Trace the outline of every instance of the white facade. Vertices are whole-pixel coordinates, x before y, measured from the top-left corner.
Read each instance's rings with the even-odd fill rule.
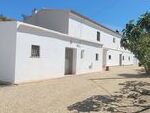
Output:
[[[5,56],[1,59],[0,64],[2,68],[1,67],[0,74],[0,80],[3,81],[14,83],[18,83],[34,81],[43,80],[53,78],[63,77],[65,74],[65,66],[66,68],[65,59],[65,49],[68,48],[72,48],[76,51],[73,55],[73,72],[70,74],[81,74],[85,73],[98,72],[102,70],[102,45],[98,43],[94,43],[84,40],[78,40],[72,37],[70,37],[64,34],[49,30],[39,27],[31,25],[18,22],[2,22],[0,23],[1,39],[0,44],[2,47],[1,46],[0,51]],[[31,57],[31,47],[32,45],[36,45],[40,46],[40,56],[39,58],[35,58]],[[84,50],[83,58],[81,58],[81,51]],[[96,60],[96,54],[98,54],[98,60]],[[12,31],[10,30],[13,29]]]
[[[102,63],[103,67],[108,66],[130,65],[131,65],[134,63],[133,54],[129,51],[123,49],[120,45],[120,41],[122,36],[118,33],[111,30],[93,21],[88,18],[81,15],[73,11],[65,10],[59,10],[45,9],[41,9],[43,10],[36,11],[32,16],[28,17],[24,20],[24,22],[33,24],[44,27],[50,29],[56,30],[57,31],[62,32],[72,37],[74,37],[78,39],[83,39],[92,42],[99,43],[103,44],[103,59]],[[97,32],[100,32],[100,41],[97,41]],[[40,21],[44,21],[49,24],[44,24]],[[57,20],[56,18],[60,19],[61,18],[62,18],[61,21]],[[36,16],[38,19],[38,21],[36,20],[35,19]],[[58,23],[63,23],[63,25],[61,24],[59,25]],[[60,29],[64,29],[64,31],[62,30]],[[115,42],[112,41],[115,40]],[[51,27],[54,26],[56,27]]]
[[[69,36],[75,37],[79,39],[85,39],[92,42],[97,42],[103,44],[103,51],[107,50],[106,55],[104,57],[106,60],[105,64],[103,64],[104,68],[106,66],[111,66],[128,65],[132,65],[133,63],[133,55],[132,53],[128,51],[123,49],[120,45],[121,37],[117,37],[109,34],[105,32],[98,29],[96,29],[92,27],[81,22],[75,20],[71,18],[69,20],[69,33],[68,31]],[[97,41],[97,32],[100,32],[100,41]],[[122,58],[122,62],[120,65],[120,61]],[[120,60],[120,55],[122,55],[122,57]],[[113,42],[113,39],[115,39],[115,42]],[[111,59],[109,59],[109,56],[111,56]]]
[[[14,22],[9,22],[3,23],[4,22],[0,23],[0,80],[4,81],[13,82],[15,77],[14,78],[15,72],[15,62],[16,46],[16,25],[18,25]]]
[[[0,81],[4,81],[14,83],[18,83],[34,81],[43,80],[47,79],[54,78],[62,77],[69,74],[81,74],[85,73],[98,72],[107,66],[111,66],[132,65],[135,63],[135,59],[132,53],[127,50],[124,50],[120,45],[121,35],[77,13],[73,11],[53,10],[44,9],[39,11],[34,12],[32,16],[26,17],[24,21],[26,23],[11,21],[13,22],[0,22],[0,51],[1,55],[0,62]],[[38,57],[33,56],[36,50]],[[33,45],[37,49],[35,50],[33,49]]]

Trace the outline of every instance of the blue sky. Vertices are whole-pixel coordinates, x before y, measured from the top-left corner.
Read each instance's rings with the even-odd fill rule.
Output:
[[[76,11],[108,27],[113,29],[117,29],[122,30],[127,22],[132,19],[137,19],[139,15],[140,15],[147,11],[150,11],[150,0],[1,0],[0,3],[0,13],[14,19],[20,20],[22,19],[21,14],[30,15],[33,8],[38,8],[36,9],[44,8],[67,9],[71,9]]]

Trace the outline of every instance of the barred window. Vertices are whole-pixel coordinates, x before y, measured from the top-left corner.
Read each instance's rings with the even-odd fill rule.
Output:
[[[40,46],[36,45],[32,45],[31,50],[31,57],[37,58],[40,57]]]

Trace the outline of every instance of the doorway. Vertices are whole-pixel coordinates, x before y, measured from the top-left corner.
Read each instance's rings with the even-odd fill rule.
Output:
[[[122,54],[119,54],[119,65],[122,66]]]
[[[76,55],[77,51],[76,53],[77,50],[73,48],[65,48],[65,75],[74,74],[76,73]]]
[[[109,50],[103,49],[103,68],[105,68],[107,64],[107,51]]]

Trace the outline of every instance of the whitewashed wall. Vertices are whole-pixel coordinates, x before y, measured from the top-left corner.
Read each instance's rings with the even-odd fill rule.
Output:
[[[116,66],[120,65],[120,54],[122,54],[122,58],[124,55],[124,60],[122,60],[122,65],[130,65],[134,64],[133,62],[134,58],[133,60],[133,54],[127,50],[123,49],[120,44],[121,38],[115,37],[106,33],[102,32],[101,33],[101,42],[103,45],[103,47],[108,49],[107,54],[107,66]],[[109,59],[109,55],[111,55],[112,59],[110,61]],[[115,38],[115,43],[113,42],[113,38]],[[127,58],[130,57],[130,60]]]
[[[41,10],[40,10],[32,14],[32,16],[26,17],[24,20],[25,23],[34,24],[32,25],[40,26],[44,28],[51,29],[49,30],[54,30],[59,32],[67,34],[68,32],[68,13],[70,12],[61,10],[55,10],[43,9]]]
[[[80,39],[88,40],[89,41],[96,42],[100,43],[104,45],[103,47],[107,49],[110,49],[110,54],[111,52],[112,56],[116,56],[116,58],[115,60],[113,61],[109,61],[109,65],[114,65],[114,66],[118,64],[119,59],[116,59],[119,57],[117,52],[119,51],[125,53],[129,55],[131,54],[130,52],[120,47],[120,38],[121,36],[114,33],[114,32],[96,24],[83,17],[78,14],[71,12],[59,10],[48,10],[45,9],[38,11],[38,13],[34,15],[31,16],[33,17],[28,17],[26,21],[25,19],[25,22],[30,23],[40,26],[50,29],[51,29],[67,34],[70,36]],[[97,41],[97,32],[98,30],[101,34],[101,42]],[[130,64],[126,61],[124,61],[125,66]],[[113,42],[113,38],[115,38],[116,42],[114,44]],[[34,21],[37,21],[37,23],[35,24]],[[37,16],[35,20],[34,16]],[[29,19],[32,18],[32,20]],[[117,55],[115,55],[116,53]],[[113,50],[115,51],[112,51]],[[131,64],[131,61],[130,62]]]
[[[116,37],[113,36],[104,32],[89,26],[85,24],[71,18],[69,20],[69,35],[80,39],[88,40],[94,42],[98,42],[102,44],[103,44],[104,49],[105,48],[116,49],[118,50],[121,49],[120,46],[120,38]],[[100,41],[101,42],[97,41],[97,31],[99,31],[101,34]],[[116,40],[115,44],[114,42],[113,44],[113,38],[117,39]]]
[[[69,30],[68,34],[73,37],[76,37],[77,38],[86,40],[94,42],[98,42],[97,39],[97,31],[99,31],[89,26],[75,20],[70,18],[69,21]]]
[[[113,50],[108,50],[107,53],[107,60],[106,65],[109,66],[119,66],[120,64],[120,54],[122,54],[122,65],[132,65],[134,60],[133,59],[133,54],[125,52]],[[109,55],[111,55],[111,59],[109,59]],[[124,55],[124,59],[123,61],[123,57]],[[130,56],[130,61],[129,59]]]
[[[13,83],[15,78],[15,60],[16,44],[16,27],[17,23],[15,22],[0,22],[0,81],[10,82]]]
[[[133,60],[132,58],[133,54],[128,51],[123,49],[122,47],[121,49],[120,42],[121,38],[120,37],[116,37],[104,32],[89,26],[85,24],[74,19],[70,18],[69,21],[69,35],[77,38],[80,39],[88,40],[93,42],[97,42],[103,44],[103,48],[104,48],[108,49],[107,56],[106,55],[107,59],[106,57],[107,63],[105,63],[109,66],[118,66],[119,64],[119,59],[120,61],[119,54],[125,54],[125,57],[131,56],[130,61],[128,61],[128,58],[123,61],[122,64],[125,65],[129,65],[133,64]],[[99,31],[101,35],[100,40],[100,42],[97,41],[97,31]],[[112,56],[112,60],[109,60],[108,57],[110,55]],[[113,38],[115,38],[115,43],[113,42]]]
[[[64,58],[65,60],[64,51],[64,47],[63,49],[64,43],[58,40],[56,44],[56,41],[50,38],[37,36],[32,34],[22,33],[17,32],[17,44],[16,69],[16,82],[20,82],[29,81],[39,80],[63,76],[64,70],[63,71],[64,65]],[[31,46],[33,45],[39,45],[40,47],[40,58],[31,58]]]
[[[98,72],[102,71],[102,48],[97,48],[89,46],[83,45],[82,44],[81,48],[78,49],[77,56],[78,54],[77,59],[77,74],[89,73],[94,72]],[[81,56],[80,57],[81,53],[81,50],[85,50],[84,53],[84,58],[82,59],[80,58]],[[100,60],[96,61],[96,53],[100,54],[99,55],[99,59]],[[92,66],[91,70],[90,67],[90,66]]]
[[[101,43],[102,43],[104,48],[108,48],[113,49],[120,50],[120,38],[116,37],[113,36],[102,31],[101,32]],[[116,41],[114,42],[116,43],[113,43],[113,39],[114,37]]]
[[[133,65],[134,63],[134,59],[133,54],[129,53],[131,54],[127,53],[124,52],[122,55],[124,56],[124,60],[122,62],[123,65]],[[130,60],[129,58],[130,56]]]
[[[118,66],[119,64],[119,59],[120,61],[119,54],[121,54],[121,52],[119,51],[112,50],[108,50],[107,53],[107,60],[106,65],[109,66]],[[109,55],[111,55],[111,59],[109,59]]]
[[[102,56],[101,49],[98,47],[91,46],[83,44],[71,43],[69,41],[65,41],[61,40],[51,37],[41,36],[33,34],[28,33],[18,32],[17,35],[17,43],[16,70],[16,74],[15,81],[16,83],[30,81],[38,80],[42,80],[51,78],[55,78],[64,76],[65,64],[65,49],[66,47],[75,48],[77,49],[77,59],[76,70],[76,74],[86,73],[93,72],[97,72],[102,70],[101,61],[102,63]],[[40,47],[41,54],[40,58],[31,58],[31,45],[39,45]],[[85,54],[83,59],[80,58],[81,52],[84,48]],[[99,61],[95,61],[95,54],[99,52]],[[93,63],[93,68],[89,70],[89,66]]]

